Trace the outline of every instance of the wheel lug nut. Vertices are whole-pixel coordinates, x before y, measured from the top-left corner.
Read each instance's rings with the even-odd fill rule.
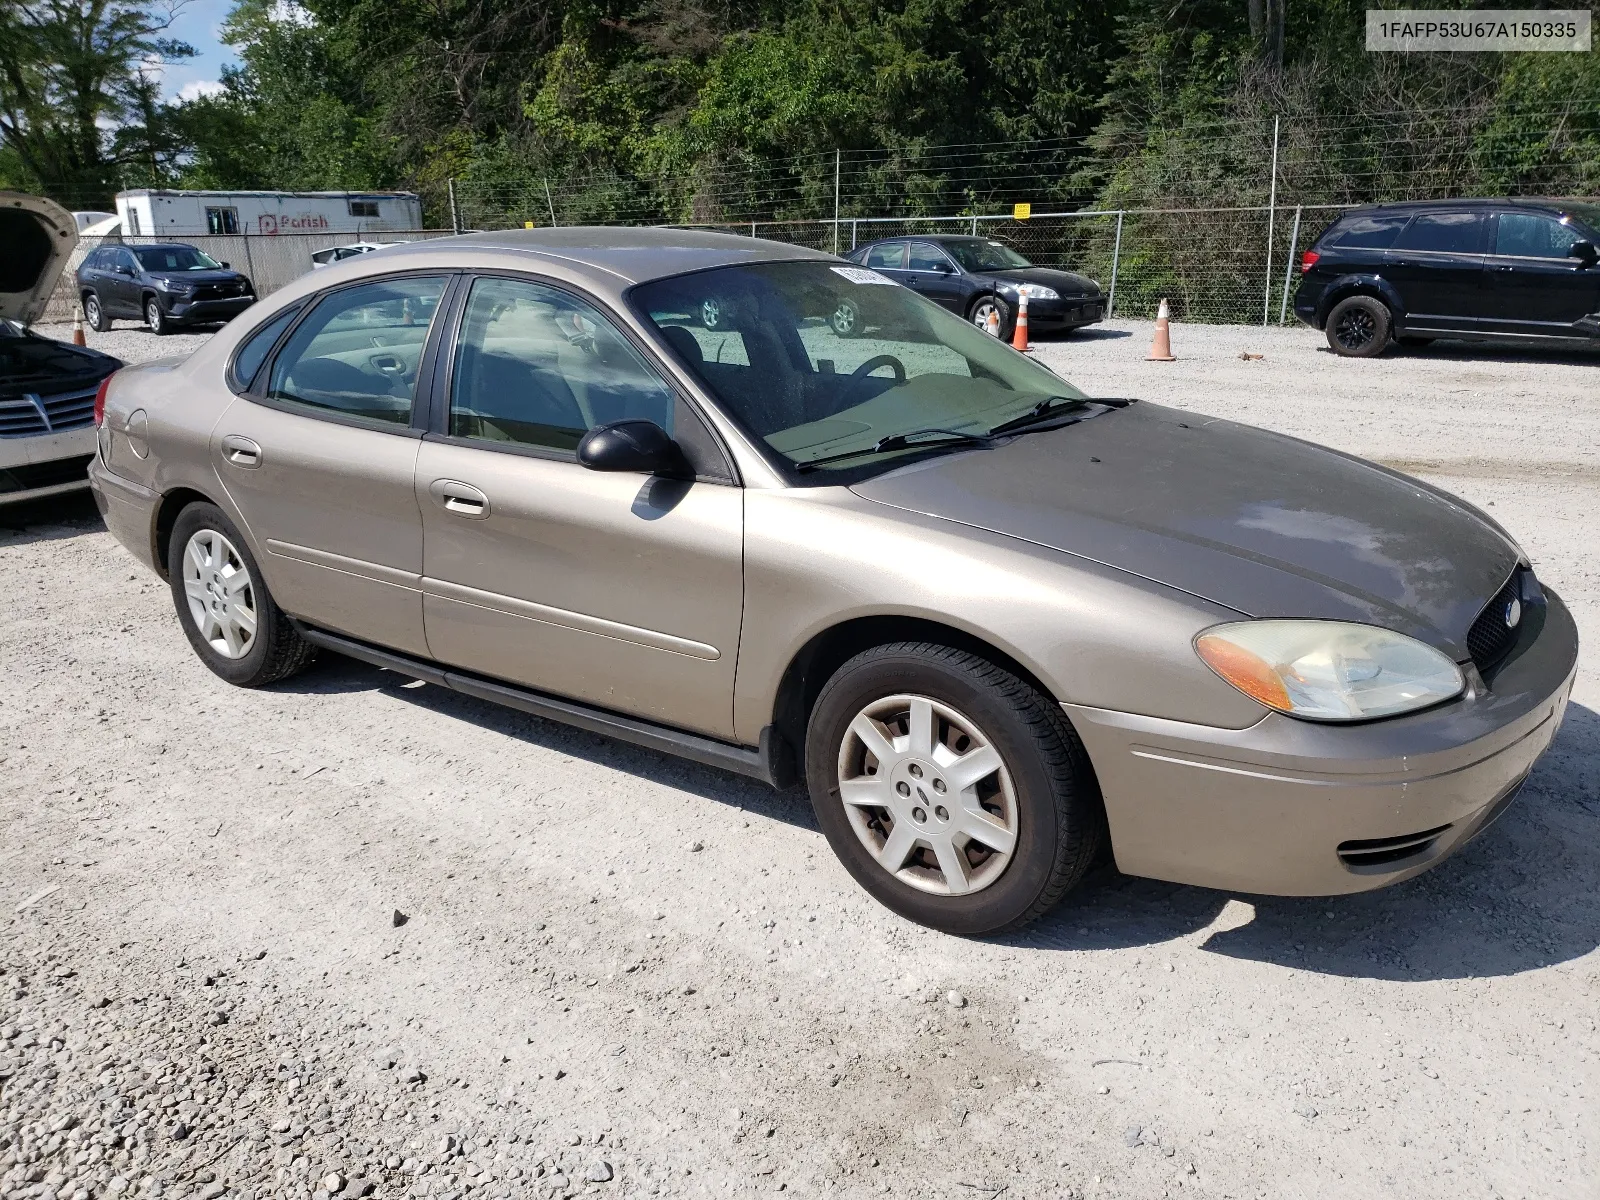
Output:
[[[910,792],[910,787],[906,782],[900,781],[896,786],[897,793],[902,796],[909,796]]]
[[[933,787],[936,792],[943,793],[947,791],[947,784],[941,779],[935,779],[932,784]]]
[[[949,821],[949,811],[942,805],[936,806],[934,811],[937,818],[941,821]]]
[[[918,807],[913,809],[912,814],[913,819],[919,824],[925,822],[927,815],[924,809]]]
[[[922,768],[918,764],[912,763],[909,768],[909,773],[914,777],[921,778],[923,774]]]

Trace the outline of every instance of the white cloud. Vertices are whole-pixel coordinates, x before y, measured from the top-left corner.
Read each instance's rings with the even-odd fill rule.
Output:
[[[216,95],[224,90],[222,83],[216,80],[195,80],[184,84],[177,93],[177,99],[181,102],[193,101],[206,96]]]

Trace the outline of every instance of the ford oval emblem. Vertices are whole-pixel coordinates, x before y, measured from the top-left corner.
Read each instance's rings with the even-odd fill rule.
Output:
[[[1507,603],[1504,609],[1503,615],[1505,626],[1509,629],[1515,629],[1519,624],[1522,613],[1522,606],[1519,598],[1513,597]]]

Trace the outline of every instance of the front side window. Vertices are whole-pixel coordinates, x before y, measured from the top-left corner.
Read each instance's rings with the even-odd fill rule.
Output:
[[[913,271],[936,272],[953,269],[947,257],[934,246],[928,243],[913,243],[910,248],[909,257],[909,269]]]
[[[1407,217],[1403,215],[1369,215],[1346,218],[1329,239],[1327,244],[1345,249],[1363,249],[1384,250],[1392,247],[1400,230],[1406,225]]]
[[[878,269],[905,269],[907,246],[903,243],[887,243],[872,248],[866,256],[866,266]]]
[[[725,410],[808,481],[829,482],[860,470],[885,467],[927,449],[916,444],[924,436],[948,441],[950,433],[981,435],[1050,401],[1071,401],[1083,395],[1049,370],[1019,355],[979,329],[872,270],[823,262],[788,262],[729,267],[661,280],[636,287],[630,295],[673,354],[701,379]],[[695,317],[707,299],[715,299],[729,329],[706,330]],[[876,448],[885,438],[914,434],[908,445]],[[727,354],[729,340],[738,334],[738,355]]]
[[[1396,248],[1404,250],[1468,254],[1482,253],[1483,214],[1472,212],[1423,213],[1416,217],[1400,236]]]
[[[447,280],[442,276],[389,279],[342,289],[325,296],[295,331],[273,363],[266,395],[269,399],[384,424],[405,426],[410,422],[418,372],[429,329]]]
[[[626,418],[648,418],[671,434],[676,395],[598,308],[557,288],[522,280],[483,278],[474,283],[462,320],[451,377],[449,430],[455,437],[570,452],[590,428]]]
[[[981,238],[951,239],[944,243],[944,247],[966,271],[974,273],[1012,269],[1025,268],[1032,265],[1028,259],[1000,242]]]
[[[170,246],[166,247],[141,247],[133,251],[146,271],[197,271],[221,269],[221,264],[203,251],[191,246]]]
[[[1587,238],[1573,227],[1547,216],[1531,213],[1501,213],[1498,218],[1495,253],[1499,255],[1534,258],[1566,258],[1572,245]]]

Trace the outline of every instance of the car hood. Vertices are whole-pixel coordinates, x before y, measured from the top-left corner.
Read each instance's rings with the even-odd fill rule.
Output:
[[[120,360],[92,349],[38,336],[6,321],[0,321],[0,399],[12,399],[29,394],[49,394],[93,385],[122,365]]]
[[[1016,283],[1031,283],[1053,288],[1062,296],[1097,295],[1100,289],[1097,283],[1083,275],[1063,270],[1040,267],[1028,267],[982,272],[986,277],[1005,282]]]
[[[1454,497],[1380,466],[1268,431],[1141,403],[1057,430],[1026,435],[998,447],[931,459],[852,486],[855,492],[874,501],[1015,537],[1121,569],[1255,617],[1341,619],[1376,624],[1414,636],[1464,661],[1467,629],[1518,564],[1519,552],[1510,538],[1483,514]]]
[[[0,258],[0,319],[11,319],[25,326],[33,324],[44,312],[63,269],[78,240],[76,222],[69,212],[47,198],[0,190]]]

